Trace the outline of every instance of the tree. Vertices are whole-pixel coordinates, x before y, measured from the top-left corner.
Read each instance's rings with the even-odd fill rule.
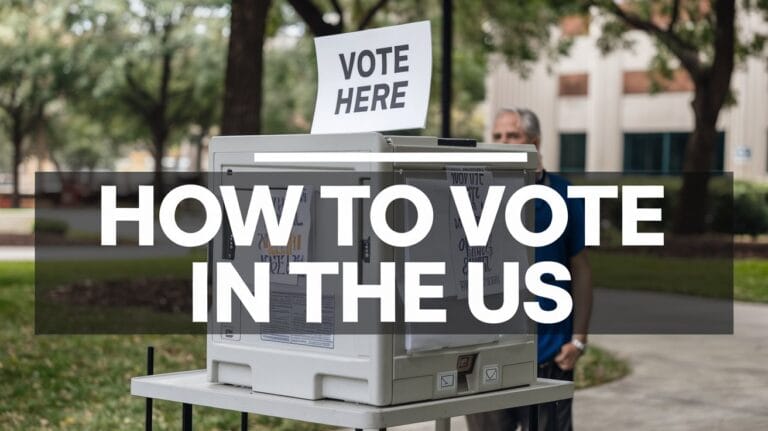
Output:
[[[389,0],[375,0],[367,8],[359,1],[351,2],[351,5],[345,5],[339,0],[331,0],[333,11],[326,12],[315,4],[313,0],[287,0],[315,36],[323,36],[337,34],[347,31],[354,31],[363,30],[370,27],[379,12],[387,6]],[[334,17],[335,22],[326,22],[326,17],[330,12]]]
[[[12,151],[13,188],[12,205],[17,208],[20,204],[19,185],[19,168],[22,161],[25,143],[41,124],[47,105],[59,96],[70,78],[69,73],[70,69],[65,66],[69,52],[63,34],[61,21],[56,19],[55,8],[50,2],[37,1],[26,5],[14,3],[0,7],[0,13],[5,31],[0,38],[0,113],[0,123],[11,141]]]
[[[273,0],[264,0],[253,2],[246,0],[232,0],[231,19],[231,30],[228,53],[222,126],[222,134],[259,134],[262,130],[262,106],[264,99],[263,83],[264,79],[264,44],[266,37],[275,29],[281,10],[271,14]],[[326,13],[311,0],[287,0],[312,33],[317,36],[341,33],[347,29],[347,22],[354,22],[353,30],[365,29],[372,24],[377,13],[385,7],[389,0],[377,0],[369,7],[365,9],[358,0],[345,10],[338,0],[331,1],[336,18],[334,23],[327,22],[325,18]],[[276,2],[278,9],[282,7],[283,2]]]
[[[272,0],[262,0],[254,2],[247,0],[232,0],[230,34],[226,71],[222,131],[223,135],[242,134],[258,134],[261,130],[261,113],[263,86],[263,48],[267,30],[267,21]]]
[[[61,198],[77,198],[86,197],[90,192],[93,179],[93,174],[97,167],[110,167],[116,144],[109,131],[102,122],[94,121],[85,113],[80,113],[73,109],[71,105],[63,105],[53,113],[45,116],[42,123],[41,131],[48,151],[48,156],[55,166],[62,192]]]
[[[213,19],[208,18],[203,32],[195,30],[195,43],[181,54],[185,57],[183,63],[188,66],[179,72],[181,79],[189,83],[188,90],[188,100],[192,100],[181,108],[187,110],[179,115],[190,123],[188,134],[188,139],[195,147],[195,170],[199,173],[205,168],[202,164],[202,152],[205,141],[209,138],[213,127],[221,125],[222,113],[225,69],[227,56],[225,50],[228,38],[226,32],[228,20],[224,19]],[[207,13],[215,13],[213,9]]]
[[[526,8],[515,11],[510,6],[484,0],[486,18],[495,25],[486,40],[506,54],[512,66],[524,68],[525,64],[539,59],[542,52],[554,57],[568,51],[569,40],[558,40],[553,49],[550,30],[561,16],[576,13],[588,14],[590,9],[603,18],[602,35],[597,43],[604,53],[632,45],[627,32],[634,30],[646,33],[655,42],[657,51],[650,67],[654,76],[671,77],[676,61],[688,75],[694,86],[694,95],[691,104],[695,119],[694,128],[685,149],[683,184],[674,223],[675,233],[690,234],[703,232],[706,226],[707,192],[716,139],[716,124],[721,110],[730,100],[730,81],[736,63],[750,55],[762,53],[766,36],[760,33],[741,37],[737,33],[736,6],[734,0],[713,0],[709,2],[675,0],[646,2],[637,1],[587,0],[575,3],[557,0],[526,2]],[[744,1],[744,12],[756,10],[766,15],[768,3],[764,1]]]
[[[736,34],[736,8],[734,0],[717,0],[710,4],[675,0],[661,5],[657,10],[652,7],[623,7],[613,2],[596,2],[595,5],[611,15],[614,20],[612,30],[606,33],[607,37],[620,40],[626,29],[640,30],[654,38],[657,46],[657,70],[670,75],[669,57],[674,57],[688,74],[694,85],[694,96],[691,104],[695,120],[694,129],[686,146],[683,169],[684,175],[673,226],[676,233],[691,234],[704,232],[706,224],[709,173],[713,168],[712,164],[717,133],[716,126],[720,111],[729,99],[731,78],[736,60],[737,49],[762,51],[762,35],[746,44],[740,44]],[[665,26],[657,21],[665,21]]]
[[[307,67],[315,64],[314,46],[311,39],[307,37],[302,37],[295,40],[295,46],[270,48],[266,52],[264,83],[265,90],[263,101],[262,132],[267,134],[274,133],[305,133],[309,131],[314,110],[314,105],[317,87],[317,72],[315,67]]]
[[[200,79],[221,80],[220,74],[198,68],[201,64],[198,56],[217,56],[221,49],[211,51],[210,34],[223,31],[222,14],[215,12],[222,7],[219,1],[187,1],[136,0],[125,4],[124,8],[111,12],[110,19],[118,24],[106,30],[103,43],[111,53],[107,58],[108,62],[94,91],[94,96],[109,108],[101,111],[108,117],[120,116],[128,123],[135,124],[136,138],[148,138],[154,159],[155,189],[159,192],[163,191],[162,162],[172,136],[182,136],[190,125],[196,123],[209,127],[217,111],[211,104],[219,102],[199,95],[202,90],[214,88]],[[218,35],[213,40],[224,40]]]

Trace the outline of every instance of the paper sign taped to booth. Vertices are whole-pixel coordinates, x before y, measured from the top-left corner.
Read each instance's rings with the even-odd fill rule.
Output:
[[[502,260],[495,243],[495,238],[489,238],[488,243],[482,246],[470,246],[462,223],[454,205],[449,205],[449,214],[450,262],[449,266],[454,276],[453,280],[457,283],[456,290],[458,299],[468,298],[468,267],[470,262],[483,262],[483,272],[484,288],[487,293],[498,293],[502,292],[501,277]],[[483,168],[464,166],[455,166],[445,168],[448,186],[456,186],[465,187],[476,221],[481,216],[490,185],[494,185],[494,179],[493,172]]]
[[[424,21],[415,23],[315,38],[316,53],[318,68],[318,89],[311,133],[347,133],[409,129],[425,127],[430,91],[432,61],[430,21]]]
[[[309,248],[311,219],[311,208],[313,193],[313,187],[306,187],[303,191],[296,214],[292,231],[287,246],[275,246],[270,243],[266,227],[264,223],[259,224],[256,231],[258,257],[257,262],[270,262],[270,280],[276,283],[296,285],[298,281],[298,276],[289,273],[290,262],[306,262]],[[271,190],[273,204],[276,209],[277,217],[281,217],[282,208],[285,201],[286,190]]]

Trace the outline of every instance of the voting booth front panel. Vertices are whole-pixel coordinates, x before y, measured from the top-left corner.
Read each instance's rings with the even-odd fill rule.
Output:
[[[210,382],[244,386],[258,392],[310,399],[335,399],[381,406],[457,396],[532,384],[536,376],[536,347],[532,327],[508,334],[433,334],[410,333],[406,323],[394,328],[381,323],[381,330],[362,333],[334,333],[334,321],[340,320],[341,294],[329,297],[323,296],[322,309],[323,321],[330,320],[327,325],[303,333],[292,326],[290,332],[245,330],[241,325],[243,310],[236,306],[232,311],[232,323],[214,323],[207,340],[207,369]],[[527,181],[523,171],[536,169],[537,154],[532,146],[491,144],[464,146],[438,145],[438,139],[426,137],[386,137],[377,133],[350,134],[215,137],[210,146],[211,187],[234,184],[242,206],[247,205],[253,185],[245,172],[299,173],[309,171],[344,172],[335,178],[336,184],[371,185],[371,197],[392,182],[395,174],[423,190],[440,183],[433,193],[444,193],[444,199],[429,198],[433,201],[435,217],[430,235],[418,246],[406,250],[388,246],[376,238],[367,217],[354,217],[353,231],[356,238],[352,246],[333,248],[334,257],[340,261],[359,262],[358,283],[363,284],[380,284],[379,262],[398,260],[417,261],[426,256],[449,249],[447,205],[434,202],[449,202],[445,163],[408,163],[352,160],[314,161],[309,153],[498,152],[526,152],[526,161],[498,165],[510,175],[509,184],[518,188]],[[303,252],[307,261],[315,261],[327,251],[322,248],[337,244],[336,217],[336,199],[319,199],[319,188],[305,187],[303,201],[307,210],[299,209],[297,217],[306,217],[310,220]],[[304,318],[306,291],[301,275],[272,280],[272,312],[287,314],[276,318],[284,322]],[[253,263],[259,261],[260,247],[236,247],[230,259],[250,287],[253,279]],[[495,259],[520,261],[521,273],[532,263],[533,252],[520,246],[508,247],[499,242]],[[259,162],[258,153],[297,153],[295,161],[279,163]],[[211,243],[211,256],[227,255],[226,247],[235,247],[220,235]],[[323,295],[327,288],[340,292],[341,277],[323,276]],[[359,316],[379,315],[372,302],[360,301]],[[371,199],[356,199],[358,214],[367,214]],[[394,225],[408,224],[409,211],[400,209]],[[285,178],[276,174],[273,188],[286,187]],[[451,265],[446,262],[446,274],[450,279]],[[509,236],[494,235],[500,242]],[[495,178],[496,184],[505,182],[502,178]]]

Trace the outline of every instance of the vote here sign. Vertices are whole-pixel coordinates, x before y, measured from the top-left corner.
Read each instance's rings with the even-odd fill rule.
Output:
[[[316,54],[318,66],[318,91],[311,133],[344,133],[423,128],[425,124],[429,99],[432,62],[430,22],[423,21],[408,24],[315,38]]]

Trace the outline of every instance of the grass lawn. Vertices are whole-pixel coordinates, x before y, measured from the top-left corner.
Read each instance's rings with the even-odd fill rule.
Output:
[[[149,336],[127,335],[34,335],[34,264],[30,262],[16,263],[0,262],[0,357],[0,429],[48,430],[70,429],[74,430],[143,429],[144,399],[129,396],[130,377],[145,374],[145,347],[150,344],[156,347],[155,372],[160,373],[205,367],[205,341],[202,336],[184,335]],[[623,377],[629,370],[627,364],[598,348],[590,348],[577,371],[577,388],[597,384]],[[195,428],[203,430],[224,430],[239,429],[239,413],[196,407],[194,411]],[[180,430],[181,408],[179,404],[155,400],[154,416],[155,429]],[[251,430],[301,430],[324,429],[316,425],[251,415]],[[57,274],[61,278],[73,277],[77,270],[62,264]],[[179,263],[147,262],[145,269],[150,272],[165,266]],[[120,273],[113,267],[111,272],[98,273],[97,277]]]
[[[618,358],[608,351],[594,345],[590,345],[583,357],[579,359],[574,375],[575,385],[576,389],[581,389],[606,383],[619,379],[629,374],[631,370],[629,364],[625,361]]]
[[[697,258],[661,257],[641,255],[632,255],[590,251],[590,261],[593,268],[594,286],[617,289],[662,291],[708,297],[728,297],[732,294],[735,300],[759,302],[768,302],[768,260],[752,259],[735,260],[732,264],[730,260],[713,258]]]
[[[37,430],[60,429],[82,430],[143,429],[144,400],[129,395],[130,377],[145,374],[145,345],[156,346],[155,372],[159,373],[205,367],[205,339],[201,336],[182,335],[154,336],[114,335],[55,335],[35,336],[33,326],[33,288],[34,266],[32,262],[16,263],[0,262],[0,358],[0,430]],[[194,411],[195,429],[206,430],[239,429],[239,413],[196,407]],[[155,400],[154,416],[156,429],[180,430],[181,408],[179,404]],[[250,425],[253,430],[300,430],[323,429],[318,426],[273,418],[252,416]]]
[[[739,300],[757,302],[768,302],[768,260],[752,259],[744,259],[735,262],[734,275],[734,297]]]

